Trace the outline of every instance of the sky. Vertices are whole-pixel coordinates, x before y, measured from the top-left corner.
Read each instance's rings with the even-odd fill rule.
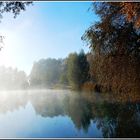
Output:
[[[97,15],[90,10],[88,10],[91,5],[91,2],[34,2],[33,6],[27,7],[26,11],[22,12],[18,15],[16,19],[14,19],[12,14],[4,14],[3,18],[0,24],[0,35],[5,36],[4,43],[4,48],[0,52],[0,66],[4,65],[7,67],[17,68],[24,71],[29,75],[32,68],[34,62],[40,59],[45,58],[43,59],[50,58],[63,58],[67,57],[69,53],[74,52],[78,52],[83,48],[85,52],[89,52],[89,48],[85,46],[85,43],[81,39],[81,37],[89,26],[98,20]]]

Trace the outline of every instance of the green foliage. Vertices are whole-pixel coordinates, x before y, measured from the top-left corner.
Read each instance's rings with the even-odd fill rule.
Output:
[[[81,52],[79,54],[75,53],[71,53],[68,57],[67,63],[68,65],[68,71],[67,73],[68,79],[70,86],[72,86],[73,89],[80,89],[83,83],[87,81],[89,78],[89,64],[88,64],[86,56],[83,50],[81,50]]]
[[[72,88],[77,89],[79,89],[79,82],[80,76],[79,78],[80,72],[80,70],[78,66],[78,57],[77,53],[72,53],[74,54],[71,53],[68,57],[67,63],[68,65],[68,69],[67,73],[68,81],[71,87],[72,85]]]
[[[55,87],[55,85],[60,85],[71,86],[72,89],[80,89],[83,83],[89,79],[89,75],[88,73],[89,69],[89,65],[87,61],[86,56],[83,50],[79,53],[80,54],[74,53],[69,54],[68,58],[64,59],[52,59],[50,58],[46,59],[42,59],[37,62],[35,62],[33,66],[29,77],[30,79],[30,86],[38,88],[39,87],[46,88],[51,87]]]
[[[81,50],[78,56],[78,64],[80,71],[79,76],[80,74],[80,84],[82,84],[87,81],[88,81],[90,77],[89,72],[89,64],[87,60],[87,55],[83,52],[85,51]]]

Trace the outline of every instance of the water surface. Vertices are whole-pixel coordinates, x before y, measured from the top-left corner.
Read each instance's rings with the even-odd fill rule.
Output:
[[[38,138],[42,138],[71,137],[86,137],[90,138],[95,137],[139,137],[140,127],[140,104],[135,102],[136,103],[126,102],[113,102],[99,99],[101,98],[93,93],[88,94],[84,93],[73,92],[68,90],[33,90],[29,91],[18,91],[0,92],[0,137],[34,138],[34,137]]]

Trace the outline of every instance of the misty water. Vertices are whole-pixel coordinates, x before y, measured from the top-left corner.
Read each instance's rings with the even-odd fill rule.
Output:
[[[46,138],[67,137],[89,137],[87,138],[96,137],[136,137],[140,136],[140,104],[136,103],[124,102],[124,103],[101,100],[99,94],[91,93],[83,93],[66,90],[29,90],[27,91],[1,91],[0,94],[0,137],[12,137],[25,138],[42,137]]]

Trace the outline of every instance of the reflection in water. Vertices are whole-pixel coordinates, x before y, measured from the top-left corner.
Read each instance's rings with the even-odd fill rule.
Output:
[[[0,137],[140,137],[140,103],[120,102],[110,102],[102,99],[94,93],[92,94],[77,93],[66,90],[42,90],[40,91],[30,91],[6,92],[0,93]]]
[[[95,106],[94,105],[96,119],[95,120],[97,123],[98,128],[99,128],[102,130],[104,138],[105,137],[139,137],[140,135],[140,107],[139,109],[140,105],[138,104],[116,104],[106,103],[102,103]]]
[[[8,111],[12,112],[13,111],[19,109],[22,105],[22,107],[26,107],[25,106],[27,103],[28,99],[27,94],[26,92],[18,91],[14,92],[14,91],[9,93],[9,92],[4,91],[2,92],[1,90],[0,95],[0,113],[6,113]]]

